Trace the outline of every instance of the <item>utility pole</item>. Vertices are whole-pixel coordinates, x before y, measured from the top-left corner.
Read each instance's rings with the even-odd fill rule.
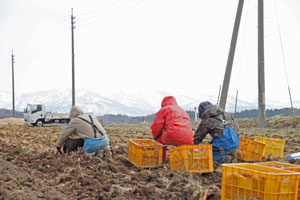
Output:
[[[236,16],[234,26],[232,35],[230,48],[227,61],[226,69],[225,73],[222,87],[222,91],[220,100],[219,105],[221,107],[225,110],[228,92],[229,85],[232,68],[235,51],[238,34],[239,28],[242,12],[244,1],[245,0],[239,0]]]
[[[73,16],[73,7],[71,10],[72,14],[71,15],[71,29],[72,51],[72,106],[76,105],[75,104],[75,64],[74,60],[75,56],[74,51],[74,35],[75,23],[74,19],[75,21],[75,16]]]
[[[258,0],[258,107],[259,107],[258,111],[259,123],[259,127],[261,128],[265,127],[265,120],[266,116],[265,107],[265,84],[264,65],[264,25],[263,0]]]
[[[218,95],[217,101],[216,105],[219,105],[220,95],[221,93],[222,85],[220,85]]]
[[[14,61],[15,63],[14,58],[13,49],[12,51],[12,56],[11,54],[12,64],[12,117],[15,117],[15,101],[14,86]]]

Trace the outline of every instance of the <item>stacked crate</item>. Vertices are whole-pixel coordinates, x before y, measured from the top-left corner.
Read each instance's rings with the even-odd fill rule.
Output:
[[[263,157],[268,157],[272,156],[282,158],[283,156],[284,148],[285,144],[285,140],[281,139],[268,138],[266,137],[254,136],[254,141],[256,141],[265,144],[265,148],[263,152]]]
[[[222,200],[237,199],[253,199],[270,200],[283,199],[296,200],[299,192],[299,185],[300,173],[297,173],[300,167],[295,165],[291,166],[289,164],[270,162],[268,163],[256,163],[248,164],[250,163],[234,164],[223,164],[222,167],[223,172],[222,179]]]

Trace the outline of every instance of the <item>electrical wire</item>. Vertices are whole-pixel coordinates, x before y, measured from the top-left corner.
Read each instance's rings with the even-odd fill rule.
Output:
[[[187,18],[189,18],[190,17],[198,14],[209,8],[219,1],[221,0],[214,0],[214,1],[210,3],[205,6],[204,6],[197,10],[192,12],[192,13],[187,16],[184,16],[176,21],[176,22],[171,25],[171,27],[174,26]]]
[[[62,40],[62,39],[66,37],[68,32],[66,30],[65,32],[60,35],[60,36],[55,39],[57,40],[55,40],[45,48],[38,52],[32,55],[25,57],[26,58],[17,59],[17,61],[21,63],[25,63],[32,62],[34,60],[35,60],[40,57],[46,53],[55,46],[56,46],[56,44]]]
[[[238,67],[238,77],[236,85],[237,86],[237,90],[239,89],[238,86],[239,86],[242,69],[242,65],[244,56],[245,42],[246,35],[247,31],[247,25],[249,13],[249,9],[250,5],[249,7],[250,0],[248,0],[247,4],[246,7],[247,5],[246,13],[245,24],[243,32],[242,40],[242,44],[240,57],[240,61]]]
[[[108,16],[102,18],[98,20],[84,23],[80,23],[81,26],[93,24],[106,21],[107,20],[114,17],[124,13],[129,10],[133,8],[144,1],[145,0],[140,0],[128,7],[119,11],[119,12],[114,13]]]
[[[128,7],[119,11],[119,12],[114,13],[106,17],[101,18],[101,19],[89,22],[83,23],[79,23],[80,27],[81,26],[87,25],[94,24],[98,23],[103,22],[114,17],[124,13],[129,10],[132,9],[143,2],[145,0],[140,0]]]
[[[288,75],[287,70],[285,56],[283,46],[282,38],[279,22],[279,20],[277,8],[276,0],[272,1],[274,2],[275,10],[277,25],[279,36],[281,48],[282,53],[283,61],[285,72],[287,83],[288,86],[289,84]]]
[[[116,7],[114,7],[110,9],[106,10],[103,12],[99,13],[96,15],[89,17],[84,18],[80,18],[76,21],[80,22],[85,21],[90,21],[98,18],[102,16],[104,16],[105,19],[105,15],[109,14],[110,14],[114,11],[120,9],[121,9],[122,12],[122,8],[125,8],[126,11],[126,7],[131,4],[132,0],[130,0]],[[133,5],[136,5],[134,4],[140,1],[138,1],[132,4]],[[143,1],[145,0],[141,0]],[[109,16],[111,15],[107,15]]]
[[[61,38],[59,37],[66,32],[68,27],[67,25],[69,24],[65,24],[62,29],[55,34],[52,38],[45,42],[41,45],[40,46],[21,54],[17,57],[20,59],[25,59],[29,57],[35,56],[35,55],[40,53],[38,52],[44,51],[44,49],[47,49],[51,44],[57,40],[57,38]]]
[[[112,4],[107,4],[100,8],[92,10],[92,11],[87,12],[80,14],[75,15],[78,17],[89,15],[92,13],[99,12],[97,11],[103,10],[115,4],[120,1],[122,0],[117,0],[111,3]]]
[[[293,127],[296,128],[296,124],[297,124],[296,122],[294,109],[292,99],[290,88],[288,77],[286,62],[285,57],[283,46],[282,38],[279,22],[278,11],[277,7],[276,0],[272,1],[274,2],[276,17],[277,24],[278,30],[280,41],[281,48],[283,60],[284,67],[285,71],[286,79],[288,87],[289,98],[290,100],[291,107],[291,111],[293,118]]]

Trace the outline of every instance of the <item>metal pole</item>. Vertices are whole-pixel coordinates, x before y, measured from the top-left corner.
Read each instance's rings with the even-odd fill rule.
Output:
[[[238,95],[238,91],[237,89],[236,94],[235,105],[234,118],[236,118],[237,106]]]
[[[15,117],[15,96],[14,92],[15,94],[14,87],[14,55],[12,50],[12,57],[11,55],[12,63],[12,117]]]
[[[72,45],[72,106],[76,105],[75,104],[75,66],[74,57],[75,59],[74,50],[74,33],[75,25],[74,27],[75,22],[74,21],[75,17],[73,15],[73,9],[72,7],[71,22],[71,29]]]
[[[265,84],[264,65],[264,25],[263,0],[258,0],[258,107],[259,127],[261,128],[265,127],[265,120],[266,116],[265,107]]]
[[[231,73],[233,62],[235,51],[238,34],[239,28],[242,12],[244,0],[239,0],[235,21],[232,35],[230,48],[227,62],[226,69],[223,82],[222,89],[221,97],[219,105],[221,107],[225,110],[228,92],[229,85]]]
[[[220,105],[219,104],[220,95],[222,87],[220,84],[219,90],[218,97],[216,105]]]
[[[195,121],[197,121],[197,107],[194,107],[195,113]]]

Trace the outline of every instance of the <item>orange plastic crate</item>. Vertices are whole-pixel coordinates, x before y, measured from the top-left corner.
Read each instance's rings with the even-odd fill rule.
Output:
[[[262,158],[263,151],[265,147],[265,144],[251,140],[244,138],[240,137],[239,142],[240,142],[239,145],[238,151],[237,153],[238,159],[246,161],[260,161]]]
[[[298,181],[300,177],[300,173],[279,169],[252,164],[244,163],[246,164],[223,164],[222,167],[223,172],[222,179],[222,193],[221,200],[244,199],[277,200],[289,199],[290,200],[297,200],[298,186]]]
[[[300,172],[300,165],[296,165],[292,164],[279,162],[272,161],[270,162],[266,162],[254,163],[257,165],[265,166],[270,167],[282,169],[287,170],[298,172]]]
[[[212,145],[182,145],[175,148],[173,148],[169,150],[170,154],[170,163],[171,173],[175,170],[180,171],[191,173],[208,173],[213,172],[213,164],[212,149]]]
[[[273,156],[281,158],[283,157],[283,153],[285,144],[285,140],[281,139],[268,138],[264,137],[254,136],[254,141],[260,142],[266,144],[265,149],[263,153],[263,157],[266,157]]]
[[[260,163],[254,163],[258,165],[270,167],[277,168],[281,169],[288,170],[296,172],[300,172],[300,165],[288,164],[289,163],[275,162],[264,162]],[[300,178],[298,181],[298,200],[300,200]]]
[[[133,163],[135,166],[145,168],[158,167],[162,162],[163,149],[163,145],[160,144],[153,140],[148,140],[136,139],[134,140],[129,140],[128,153],[128,158],[129,162]]]

